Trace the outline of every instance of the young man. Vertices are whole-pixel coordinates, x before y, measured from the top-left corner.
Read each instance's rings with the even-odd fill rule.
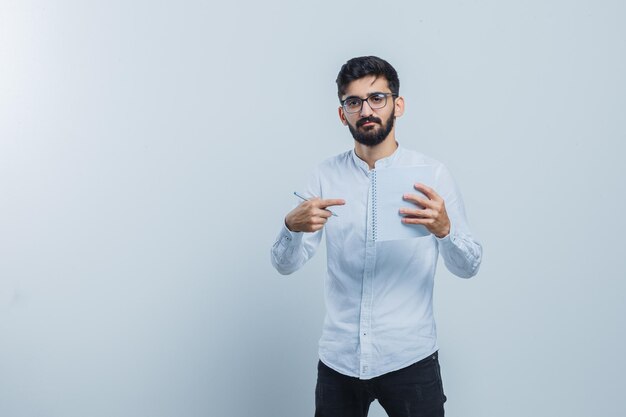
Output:
[[[366,416],[371,402],[376,398],[390,416],[443,416],[445,400],[437,353],[436,331],[432,307],[433,284],[437,260],[440,253],[448,270],[459,277],[468,278],[476,274],[482,258],[482,247],[470,234],[461,197],[448,170],[438,161],[400,146],[395,137],[395,119],[404,113],[404,100],[399,94],[399,81],[395,69],[383,59],[371,56],[354,58],[343,65],[336,80],[340,102],[339,117],[354,137],[354,149],[323,161],[312,174],[305,197],[310,198],[288,213],[271,253],[272,264],[282,275],[294,272],[313,256],[325,229],[327,246],[327,272],[325,284],[326,315],[319,347],[318,377],[315,395],[316,416],[335,417]],[[398,220],[409,225],[422,225],[431,233],[425,237],[384,241],[375,240],[371,223],[372,176],[377,169],[406,166],[431,165],[435,176],[432,184],[415,183],[415,189],[427,197],[407,192],[402,198],[414,204],[414,208],[399,208],[402,217]]]

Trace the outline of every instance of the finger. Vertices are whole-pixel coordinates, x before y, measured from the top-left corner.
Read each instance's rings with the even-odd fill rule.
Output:
[[[327,220],[327,218],[319,217],[313,217],[315,218],[311,219],[311,224],[318,225],[322,225],[326,224]]]
[[[414,188],[421,192],[429,198],[429,199],[438,201],[442,199],[441,198],[436,192],[433,188],[429,187],[424,184],[420,183],[416,183],[415,185],[414,183]]]
[[[433,204],[431,200],[426,199],[414,194],[410,194],[408,193],[403,195],[404,200],[412,202],[422,207],[427,208],[433,208]]]
[[[344,205],[345,204],[345,200],[341,199],[323,199],[325,200],[320,200],[316,201],[316,203],[317,207],[324,208],[332,206],[340,205]]]
[[[329,210],[319,209],[315,212],[315,215],[326,219],[332,216],[332,214]]]
[[[408,217],[404,217],[402,218],[401,219],[402,223],[408,224],[425,225],[430,225],[434,223],[434,219],[430,218],[422,218]]]
[[[423,218],[427,218],[432,217],[432,211],[428,209],[421,210],[419,209],[401,208],[399,211],[401,215],[408,216],[406,217]]]
[[[404,216],[410,216],[417,217],[421,217],[420,214],[423,210],[417,209],[404,208],[400,208],[399,211],[400,214]]]
[[[328,220],[329,216],[330,218],[332,214],[328,211],[326,210],[318,209],[316,213],[315,212],[312,218],[313,219],[320,219],[324,220],[324,222]]]

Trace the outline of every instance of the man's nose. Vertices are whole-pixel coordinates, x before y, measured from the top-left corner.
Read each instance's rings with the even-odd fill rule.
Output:
[[[362,103],[360,114],[361,117],[367,117],[374,113],[370,106],[368,101],[366,100],[365,99]]]

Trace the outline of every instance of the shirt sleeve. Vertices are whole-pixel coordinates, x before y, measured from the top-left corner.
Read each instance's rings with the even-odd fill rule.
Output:
[[[283,223],[279,233],[271,249],[271,262],[274,267],[280,274],[287,275],[293,273],[304,265],[309,259],[313,257],[319,245],[323,233],[323,229],[316,232],[309,233],[305,232],[293,232],[289,230],[283,220]],[[305,197],[317,197],[322,195],[321,190],[318,171],[316,170],[310,176],[305,193]]]
[[[436,191],[444,200],[447,213],[451,223],[450,233],[442,238],[436,238],[441,256],[447,269],[456,276],[463,278],[470,278],[478,272],[482,258],[482,245],[471,235],[462,198],[453,178],[446,167],[442,165],[439,169],[437,175],[437,187]]]

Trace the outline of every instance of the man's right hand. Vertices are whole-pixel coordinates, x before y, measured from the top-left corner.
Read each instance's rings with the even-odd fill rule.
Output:
[[[345,205],[344,199],[321,199],[316,197],[302,203],[286,215],[285,222],[288,229],[293,232],[315,232],[323,228],[323,227],[332,213],[325,208],[337,205]]]

